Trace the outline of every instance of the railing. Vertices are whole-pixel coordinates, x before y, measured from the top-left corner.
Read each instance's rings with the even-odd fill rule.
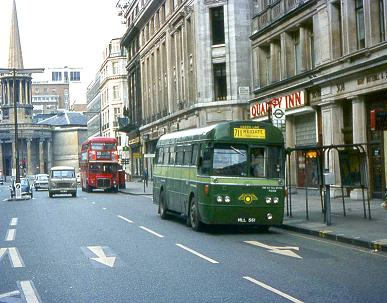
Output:
[[[257,14],[253,19],[253,34],[259,31],[268,26],[275,21],[281,17],[287,14],[291,11],[309,2],[315,0],[273,0],[269,5],[259,12]]]

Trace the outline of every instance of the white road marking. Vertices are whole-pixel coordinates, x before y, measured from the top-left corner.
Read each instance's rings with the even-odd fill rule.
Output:
[[[27,303],[38,303],[40,302],[36,293],[34,289],[33,285],[31,281],[20,281],[20,286],[22,290]]]
[[[93,205],[95,205],[95,202],[92,202]]]
[[[14,217],[16,218],[12,218],[10,222],[9,226],[16,226],[18,223],[18,218]]]
[[[9,229],[7,232],[7,234],[5,240],[6,241],[14,241],[15,239],[16,229]]]
[[[153,196],[145,196],[147,195],[143,196],[149,199],[153,200]]]
[[[117,217],[129,223],[135,223],[133,221],[126,218],[120,215],[117,215]]]
[[[5,202],[8,201],[8,198],[4,199],[1,201]]]
[[[106,208],[104,207],[101,209],[106,210]]]
[[[303,303],[303,301],[301,301],[293,297],[278,290],[266,284],[256,280],[250,277],[247,276],[243,277],[243,278],[251,282],[268,290],[285,298],[289,300],[290,301],[297,303]]]
[[[157,233],[143,226],[139,226],[140,228],[160,238],[163,238],[164,236]]]
[[[87,200],[87,198],[85,197],[82,199]]]
[[[13,268],[19,268],[24,267],[23,262],[21,258],[17,249],[18,248],[12,247],[8,247],[10,248],[0,248],[0,261],[6,253],[8,253],[11,264]]]
[[[9,293],[0,294],[0,299],[5,298],[16,296],[21,294],[20,293],[17,289],[17,291],[7,292]]]
[[[283,255],[291,257],[303,259],[303,258],[291,250],[294,250],[299,251],[299,247],[286,246],[282,247],[278,246],[272,246],[256,241],[243,241],[248,244],[249,244],[266,249],[274,253]]]
[[[107,266],[112,267],[113,267],[116,259],[116,257],[107,257],[101,246],[88,246],[90,247],[86,247],[91,251],[96,255],[97,255],[97,258],[89,258]]]
[[[197,256],[204,259],[209,262],[214,264],[218,264],[219,262],[212,259],[206,256],[191,249],[181,244],[176,243],[178,244],[175,245]]]

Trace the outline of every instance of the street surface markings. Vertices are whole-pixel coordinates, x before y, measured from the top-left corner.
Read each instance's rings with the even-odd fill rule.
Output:
[[[304,302],[297,299],[270,286],[266,284],[256,280],[250,277],[247,276],[243,277],[243,278],[251,282],[268,290],[285,298],[289,300],[290,301],[297,303],[302,303]]]
[[[177,243],[176,246],[177,246],[197,256],[209,262],[214,264],[218,264],[219,262],[204,255],[185,246]]]
[[[105,246],[89,246],[87,247],[81,247],[81,249],[86,256],[91,262],[95,267],[100,268],[110,267],[111,268],[121,266],[125,263],[118,258],[118,257],[109,247]]]
[[[153,200],[153,196],[145,196],[147,195],[143,196],[149,199]]]
[[[17,299],[21,299],[20,293],[20,291],[16,290],[17,291],[7,292],[9,293],[0,294],[0,302],[12,302],[12,301],[8,300],[2,300],[8,298],[12,298],[13,301],[13,302],[18,302],[19,302],[19,300],[15,300],[14,301],[15,297],[19,298]],[[20,302],[22,301],[20,300]]]
[[[14,217],[16,218],[12,218],[10,222],[9,226],[16,226],[18,223],[18,218]]]
[[[13,268],[19,268],[24,267],[24,264],[20,255],[16,247],[10,247],[8,248],[0,248],[0,262],[7,253],[8,253],[9,257],[9,259]]]
[[[303,259],[303,258],[294,252],[292,251],[294,250],[299,251],[299,247],[287,246],[279,247],[281,246],[273,246],[267,245],[263,243],[256,241],[243,241],[248,244],[249,244],[266,249],[273,253],[274,253],[291,257]]]
[[[8,198],[6,198],[1,201],[5,202],[8,201]]]
[[[20,284],[20,288],[24,296],[26,303],[39,303],[41,302],[32,281],[20,281],[19,284]]]
[[[117,217],[129,223],[135,223],[133,221],[126,218],[120,215],[117,215]]]
[[[160,234],[159,234],[156,232],[152,231],[152,230],[147,228],[143,226],[139,226],[139,228],[143,229],[143,230],[148,232],[160,238],[163,238],[164,236]]]
[[[108,209],[104,207],[101,209],[105,210]]]
[[[92,202],[93,205],[95,205],[95,202]]]
[[[87,197],[82,198],[85,200],[87,200]]]
[[[17,229],[9,229],[7,232],[7,234],[5,240],[6,241],[13,241],[15,240],[16,230]]]

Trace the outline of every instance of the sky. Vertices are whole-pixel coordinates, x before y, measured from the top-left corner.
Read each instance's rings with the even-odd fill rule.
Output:
[[[116,4],[119,0],[16,0],[16,3],[23,56],[24,68],[74,67],[82,68],[81,80],[85,87],[93,80],[103,60],[102,54],[104,49],[113,38],[121,38],[125,30],[125,26],[121,24],[121,19],[117,15]],[[0,67],[8,67],[8,53],[12,5],[13,0],[0,0]]]

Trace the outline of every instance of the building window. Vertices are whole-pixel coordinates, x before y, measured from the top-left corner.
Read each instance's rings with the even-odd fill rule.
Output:
[[[120,94],[119,87],[117,84],[117,86],[113,86],[113,99],[115,99],[115,100],[120,98]]]
[[[70,72],[70,81],[80,81],[80,73],[81,72],[77,71],[72,72],[74,71]]]
[[[215,45],[220,44],[224,44],[225,42],[224,18],[224,16],[223,6],[219,7],[215,7],[210,9],[211,24],[212,36],[212,44]]]
[[[365,32],[364,21],[364,17],[363,0],[355,0],[355,9],[356,21],[357,39],[357,43],[358,49],[366,48],[365,47]]]
[[[301,55],[300,38],[300,34],[298,29],[297,31],[293,32],[294,53],[295,72],[295,74],[299,74],[301,71]]]
[[[380,41],[384,41],[386,40],[385,25],[384,13],[385,14],[384,0],[379,0],[379,15],[380,33]]]
[[[62,81],[62,73],[60,72],[52,72],[52,80],[53,82]]]
[[[118,66],[118,62],[114,62],[112,63],[113,75],[115,75],[119,73]]]
[[[220,63],[218,64],[213,64],[214,82],[214,86],[215,100],[217,101],[226,100],[227,98],[227,90],[226,69],[226,63]]]

